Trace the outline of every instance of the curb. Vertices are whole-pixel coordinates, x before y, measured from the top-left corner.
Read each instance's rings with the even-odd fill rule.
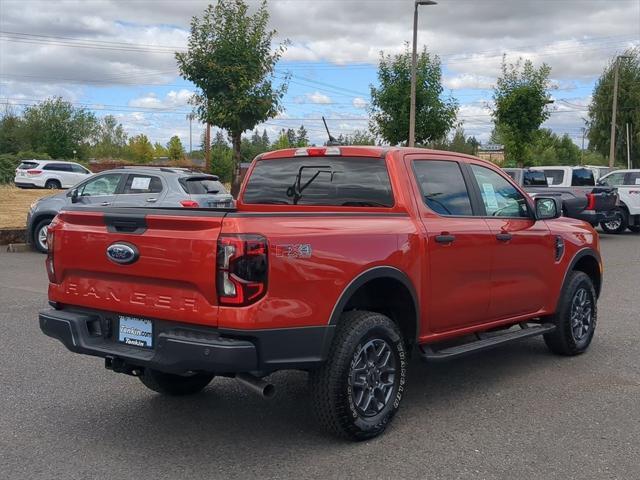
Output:
[[[31,250],[29,245],[25,243],[13,243],[8,245],[7,250],[9,252],[14,253],[27,252]]]

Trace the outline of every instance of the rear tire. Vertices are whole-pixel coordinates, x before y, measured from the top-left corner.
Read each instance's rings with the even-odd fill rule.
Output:
[[[62,188],[61,183],[57,180],[50,179],[52,180],[46,180],[44,188],[49,189],[60,189]]]
[[[340,437],[358,441],[372,438],[382,433],[391,421],[399,407],[406,389],[407,355],[402,336],[396,324],[387,317],[379,313],[364,311],[351,311],[342,315],[326,362],[318,369],[311,372],[310,381],[315,413],[321,425],[329,432]]]
[[[615,217],[610,220],[611,221],[601,222],[600,225],[604,232],[611,234],[618,234],[622,233],[627,229],[628,225],[628,214],[624,209],[620,208],[615,208],[614,211]]]
[[[38,251],[42,253],[47,253],[47,230],[48,226],[51,222],[51,218],[47,218],[42,220],[38,222],[33,231],[32,236],[32,244],[34,248]]]
[[[556,326],[555,330],[544,335],[544,339],[547,346],[553,353],[566,356],[578,355],[586,351],[591,343],[595,331],[597,320],[597,298],[591,277],[580,271],[574,271],[569,274],[561,295],[558,310],[552,319]]]
[[[203,390],[211,381],[215,376],[211,374],[198,373],[188,376],[184,376],[167,373],[152,369],[145,368],[143,373],[139,378],[146,387],[156,392],[167,395],[174,396],[180,396],[196,394]]]

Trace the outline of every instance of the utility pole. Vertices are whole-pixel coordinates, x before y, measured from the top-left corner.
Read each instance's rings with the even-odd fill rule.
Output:
[[[210,171],[210,155],[211,151],[210,128],[210,124],[207,120],[206,126],[205,137],[205,171],[208,172]]]
[[[586,127],[582,127],[582,140],[581,155],[581,159],[580,164],[583,165],[584,163],[584,144],[586,132],[587,131]]]
[[[192,154],[192,121],[194,117],[194,113],[190,113],[186,116],[189,121],[189,155],[191,158]]]
[[[619,68],[620,59],[625,58],[632,58],[629,56],[618,55],[616,58],[614,70],[614,82],[613,91],[612,112],[612,116],[610,138],[609,167],[613,168],[615,164],[615,148],[616,144],[615,140],[616,132],[617,98],[618,94]]]
[[[416,80],[417,58],[417,37],[418,15],[418,6],[423,5],[436,5],[437,2],[430,0],[416,0],[414,4],[413,38],[412,60],[411,77],[410,109],[409,130],[409,134],[408,147],[415,147],[415,127],[416,105]]]
[[[626,141],[627,159],[628,169],[632,169],[632,164],[630,154],[630,139],[629,128],[629,124],[627,121],[626,126]]]

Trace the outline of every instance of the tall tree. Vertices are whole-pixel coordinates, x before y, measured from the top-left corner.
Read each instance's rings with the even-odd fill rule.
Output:
[[[355,130],[352,134],[345,137],[345,144],[350,145],[375,145],[376,141],[375,137],[368,132],[364,130]]]
[[[30,149],[30,145],[27,138],[25,138],[25,132],[23,119],[12,111],[9,107],[7,107],[0,118],[0,154],[7,153],[15,154],[22,150]]]
[[[262,145],[265,150],[269,149],[271,143],[268,135],[266,129],[263,129],[262,140]]]
[[[296,145],[299,147],[305,147],[309,145],[309,140],[307,131],[303,124],[301,125],[296,134]]]
[[[100,120],[96,130],[93,151],[93,155],[97,158],[118,158],[122,156],[127,143],[127,135],[122,125],[118,123],[116,118],[112,115],[107,115]]]
[[[130,139],[127,147],[128,155],[133,161],[143,163],[148,163],[153,160],[154,150],[153,146],[146,135],[140,134],[131,138]]]
[[[278,88],[273,85],[274,68],[286,48],[286,42],[272,49],[272,39],[277,31],[268,29],[269,16],[266,0],[262,1],[253,15],[249,14],[247,3],[243,0],[218,0],[215,5],[209,5],[200,18],[192,17],[187,53],[175,53],[181,76],[195,84],[198,89],[192,100],[201,121],[210,123],[226,130],[231,136],[235,166],[232,191],[237,192],[239,185],[239,166],[241,159],[241,145],[242,133],[273,117],[283,109],[281,101],[287,87],[287,78]]]
[[[412,56],[407,43],[404,52],[394,56],[381,54],[378,70],[379,87],[371,86],[371,102],[370,111],[372,119],[370,125],[371,131],[392,145],[406,144],[409,137],[409,122]],[[431,56],[424,47],[417,60],[416,105],[416,143],[423,144],[444,138],[455,125],[458,107],[457,101],[450,97],[446,99],[442,98],[441,68],[438,56]]]
[[[167,148],[168,156],[170,160],[178,160],[184,157],[184,150],[183,146],[179,137],[174,135],[172,136],[167,144]]]
[[[44,101],[36,105],[26,107],[23,114],[24,126],[31,149],[48,153],[53,158],[61,158],[70,159],[75,157],[87,159],[91,142],[95,136],[98,125],[95,115],[84,108],[76,108],[69,102],[64,100],[60,97],[55,97]]]
[[[502,67],[502,72],[494,88],[494,109],[492,113],[496,126],[505,145],[506,160],[522,167],[527,161],[525,157],[527,147],[531,145],[540,126],[550,115],[548,105],[550,100],[549,93],[549,76],[552,68],[545,64],[538,68],[533,67],[532,61],[519,59],[515,64],[507,62],[503,56]]]
[[[626,146],[626,123],[630,125],[630,151],[633,164],[636,168],[640,167],[640,47],[636,47],[625,52],[623,56],[631,58],[620,58],[619,63],[618,106],[616,118],[615,157],[618,164],[627,165]],[[606,67],[595,85],[589,110],[589,149],[608,157],[610,146],[610,133],[612,114],[612,108],[615,59],[612,59]]]

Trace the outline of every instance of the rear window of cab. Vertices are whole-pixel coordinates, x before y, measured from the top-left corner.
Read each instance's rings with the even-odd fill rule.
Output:
[[[321,157],[302,157],[262,160],[257,162],[249,179],[243,195],[243,203],[248,204],[267,204],[362,207],[393,207],[394,199],[386,163],[383,158],[358,157],[340,157],[325,156]]]

